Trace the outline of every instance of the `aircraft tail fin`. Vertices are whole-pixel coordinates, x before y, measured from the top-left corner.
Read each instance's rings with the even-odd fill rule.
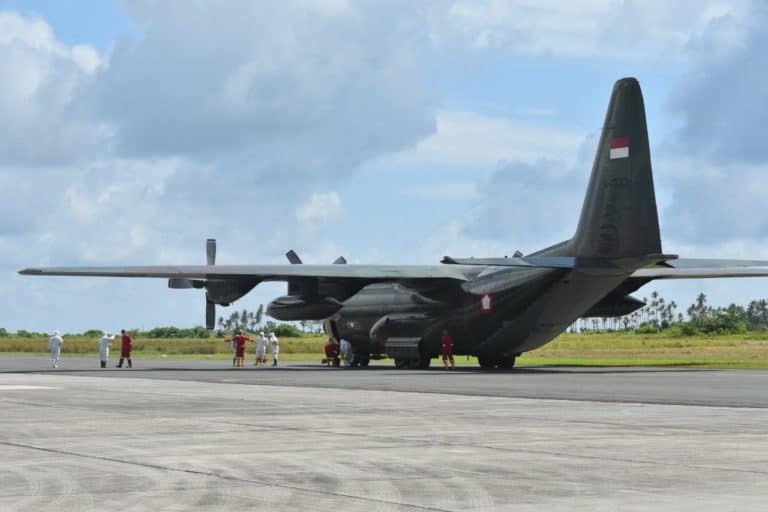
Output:
[[[662,253],[643,97],[638,81],[633,78],[622,78],[614,85],[576,233],[572,241],[573,256],[582,257],[623,258]]]

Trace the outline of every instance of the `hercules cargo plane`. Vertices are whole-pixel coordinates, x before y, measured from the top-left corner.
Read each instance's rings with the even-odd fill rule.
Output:
[[[191,266],[73,267],[29,268],[19,271],[25,275],[167,278],[169,288],[196,288],[206,290],[206,325],[214,328],[215,304],[229,305],[264,281],[287,281],[287,294],[270,302],[267,313],[278,320],[324,320],[330,335],[352,342],[355,364],[367,366],[371,358],[390,356],[399,368],[426,368],[439,352],[442,330],[447,330],[455,340],[455,353],[476,355],[482,368],[512,368],[518,355],[548,343],[580,317],[611,317],[625,315],[646,305],[630,294],[654,279],[671,279],[768,276],[768,261],[741,260],[684,259],[662,252],[642,92],[636,78],[619,79],[613,89],[585,198],[573,238],[525,256],[486,258],[444,257],[439,266],[353,265],[340,258],[331,265],[304,265],[294,251],[288,252],[289,265],[215,265],[215,240],[207,240],[207,265]]]

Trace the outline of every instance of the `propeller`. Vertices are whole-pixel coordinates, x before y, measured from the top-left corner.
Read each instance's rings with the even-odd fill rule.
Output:
[[[211,330],[215,329],[216,313],[215,308],[215,304],[206,297],[206,329]]]
[[[296,252],[292,249],[286,253],[286,257],[288,260],[290,264],[300,264],[304,263],[302,261]]]
[[[303,262],[295,251],[292,249],[286,253],[286,257],[291,264],[302,264]],[[347,260],[342,256],[337,257],[332,263],[335,264],[346,264]]]
[[[206,294],[206,309],[205,313],[206,323],[206,328],[212,331],[215,327],[216,316],[215,303],[209,299],[207,292]],[[206,242],[206,261],[208,266],[214,266],[216,257],[216,240],[208,238]]]
[[[215,265],[216,253],[216,239],[207,239],[206,244],[206,255],[207,265],[211,266]]]

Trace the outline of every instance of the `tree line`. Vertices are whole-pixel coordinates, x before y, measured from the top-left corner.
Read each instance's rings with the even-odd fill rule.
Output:
[[[684,311],[679,311],[675,300],[668,301],[655,290],[649,297],[642,299],[647,305],[628,315],[608,318],[581,318],[570,327],[569,332],[634,331],[639,333],[668,332],[685,335],[706,334],[735,334],[768,329],[768,299],[751,300],[745,307],[734,303],[723,307],[715,307],[708,304],[706,294],[702,293],[698,294],[694,303],[690,305]]]
[[[708,334],[734,334],[768,329],[768,299],[751,300],[745,307],[734,303],[723,307],[716,307],[709,305],[706,294],[700,293],[693,304],[681,311],[674,300],[667,300],[655,291],[648,298],[644,297],[645,306],[628,315],[617,317],[581,318],[569,327],[569,332],[615,332],[619,331],[645,333],[664,332],[683,335]],[[322,322],[314,321],[303,321],[295,323],[279,323],[265,319],[264,306],[260,305],[256,312],[250,312],[245,309],[233,312],[227,317],[218,317],[218,329],[212,332],[201,326],[182,328],[171,326],[154,328],[147,330],[134,329],[130,331],[135,337],[150,338],[194,338],[225,337],[238,330],[250,333],[273,332],[278,336],[289,337],[300,337],[316,335],[323,333]],[[0,327],[0,338],[11,336],[25,338],[47,336],[46,333],[19,330],[14,334]],[[81,334],[86,337],[100,337],[102,330],[90,329]],[[68,335],[81,335],[75,332]]]
[[[260,305],[256,312],[251,312],[244,309],[240,311],[234,311],[227,317],[222,316],[218,318],[218,328],[214,331],[209,331],[203,326],[197,326],[189,328],[182,328],[171,326],[156,327],[148,330],[134,329],[128,331],[135,337],[156,339],[167,338],[193,338],[226,337],[239,330],[249,333],[268,332],[273,332],[279,337],[286,337],[297,338],[316,335],[323,332],[322,322],[310,321],[303,321],[295,323],[281,323],[265,319],[264,306]],[[30,338],[49,335],[44,333],[22,330],[12,333],[0,327],[0,338],[11,337]],[[82,333],[65,333],[65,336],[80,336],[97,338],[102,336],[102,330],[96,329],[89,329]]]

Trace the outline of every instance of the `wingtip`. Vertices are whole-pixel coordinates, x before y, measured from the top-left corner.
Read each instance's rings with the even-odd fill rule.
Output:
[[[38,274],[41,272],[40,269],[30,268],[25,268],[23,269],[18,271],[18,274],[23,275],[29,275]]]

